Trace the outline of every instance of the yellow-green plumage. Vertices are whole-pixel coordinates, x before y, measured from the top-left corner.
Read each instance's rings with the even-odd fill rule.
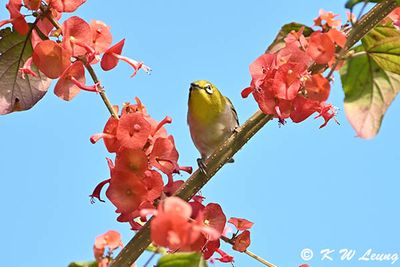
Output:
[[[218,145],[231,135],[235,128],[239,125],[236,112],[230,100],[221,94],[219,90],[211,83],[205,80],[200,80],[192,83],[190,89],[188,105],[188,123],[192,139],[196,147],[199,151],[203,160],[204,160],[216,149]]]

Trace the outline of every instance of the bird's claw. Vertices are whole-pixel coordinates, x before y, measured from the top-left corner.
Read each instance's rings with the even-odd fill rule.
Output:
[[[206,169],[207,167],[204,161],[202,160],[204,159],[198,158],[197,160],[198,166],[201,172],[205,174],[207,177],[207,173]]]

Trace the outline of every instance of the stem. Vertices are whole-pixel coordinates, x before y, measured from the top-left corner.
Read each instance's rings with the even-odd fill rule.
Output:
[[[264,259],[259,256],[248,250],[245,250],[244,253],[268,267],[275,267],[277,266],[273,264]],[[221,236],[220,239],[229,244],[233,245],[233,240],[228,238],[224,236]]]
[[[45,16],[46,17],[47,17],[54,27],[59,30],[60,29],[62,28],[61,24],[59,23],[57,19],[54,18],[50,10],[47,5],[43,5],[43,3],[40,7],[40,8]]]
[[[206,171],[209,176],[205,176],[201,171],[196,170],[182,186],[178,190],[175,195],[187,201],[189,200],[206,184],[227,161],[235,155],[238,150],[264,126],[267,122],[271,120],[273,116],[264,114],[259,110],[252,116],[246,122],[221,145],[216,150],[206,161]],[[361,18],[356,27],[351,30],[346,43],[345,50],[352,46],[374,27],[396,7],[396,0],[384,0],[373,8],[365,15]],[[111,267],[127,267],[131,266],[149,245],[151,243],[150,238],[150,228],[151,218],[134,236],[122,250],[113,263]]]
[[[102,99],[107,108],[110,113],[115,119],[119,119],[119,117],[115,110],[114,110],[113,106],[107,96],[104,89],[100,84],[100,82],[94,70],[90,64],[83,62],[86,64],[84,64],[90,75],[92,79],[95,84],[99,84],[97,88]],[[53,25],[56,29],[61,29],[61,24],[54,18],[52,14],[47,7],[41,6],[41,9],[45,15]]]
[[[94,83],[97,84],[97,88],[99,91],[99,93],[103,101],[110,113],[114,118],[118,120],[119,118],[118,114],[117,113],[114,109],[113,106],[107,96],[103,87],[101,86],[97,76],[94,70],[90,64],[88,62],[85,66],[89,73]]]
[[[364,11],[368,4],[368,0],[364,0],[363,6],[361,8],[359,12],[359,14],[356,19],[357,21],[360,20],[361,17]]]

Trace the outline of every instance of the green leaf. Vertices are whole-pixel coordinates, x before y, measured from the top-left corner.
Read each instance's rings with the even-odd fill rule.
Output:
[[[375,27],[372,31],[363,38],[362,42],[366,51],[367,51],[369,55],[382,69],[398,74],[400,74],[400,32],[391,25],[389,24]]]
[[[96,261],[92,261],[90,262],[73,262],[68,265],[68,267],[98,267],[98,263]]]
[[[202,258],[201,254],[197,253],[176,253],[172,254],[166,255],[160,258],[156,266],[157,267],[206,267],[207,263]]]
[[[352,8],[359,3],[369,2],[370,3],[378,3],[382,1],[383,0],[367,0],[369,1],[361,0],[350,0],[346,2],[345,7],[345,8],[350,9]]]
[[[300,23],[299,23],[294,22],[283,25],[272,43],[267,49],[266,51],[269,52],[273,52],[283,48],[284,44],[284,39],[292,30],[296,31],[300,30],[301,27],[304,27],[303,35],[306,37],[312,34],[313,30],[312,28]]]
[[[44,95],[47,91],[51,81],[50,79],[46,77],[33,66],[33,72],[38,73],[38,77],[26,76],[25,80],[18,71],[32,54],[32,47],[30,39],[30,35],[22,36],[8,28],[7,28],[0,31],[0,115],[7,114],[16,111],[20,111],[29,109],[37,103]]]
[[[347,117],[359,137],[364,138],[372,138],[377,134],[380,128],[383,117],[387,109],[397,94],[400,90],[400,75],[394,73],[383,69],[376,63],[371,55],[365,51],[362,45],[354,49],[359,55],[347,60],[340,72],[345,95],[344,106]]]

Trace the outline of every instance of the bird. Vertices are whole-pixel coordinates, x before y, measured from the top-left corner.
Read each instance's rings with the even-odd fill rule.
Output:
[[[207,175],[205,161],[223,141],[229,137],[232,133],[236,131],[239,126],[239,122],[237,113],[230,99],[223,95],[214,84],[206,80],[197,80],[190,84],[188,104],[187,122],[190,130],[190,134],[194,144],[199,152],[201,157],[197,159],[197,162],[201,171]],[[234,162],[231,158],[229,162]]]

